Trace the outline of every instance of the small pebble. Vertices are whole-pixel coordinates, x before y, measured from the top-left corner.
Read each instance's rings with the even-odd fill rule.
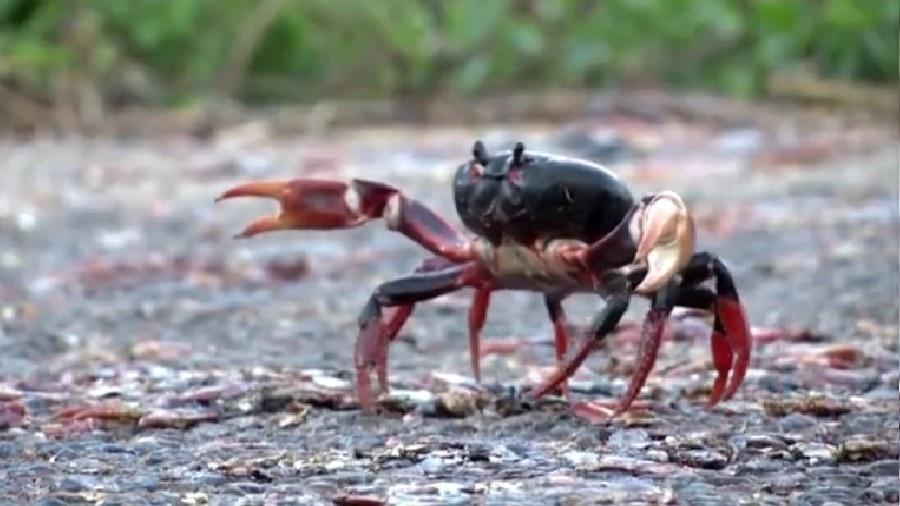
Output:
[[[599,457],[595,452],[571,451],[563,454],[563,457],[568,463],[578,469],[595,469],[599,464]]]
[[[444,462],[440,459],[431,457],[428,457],[422,461],[418,464],[419,468],[427,475],[432,475],[437,474],[443,470],[445,466]]]
[[[799,443],[792,446],[791,449],[794,453],[805,459],[809,460],[815,463],[830,462],[835,460],[836,449],[831,445],[820,443]]]
[[[614,449],[644,448],[650,441],[648,433],[644,430],[640,429],[622,429],[614,432],[607,441],[607,445]]]
[[[91,491],[99,488],[99,485],[96,479],[90,476],[80,475],[70,475],[62,479],[59,484],[58,489],[67,492],[78,492]]]
[[[186,477],[186,482],[196,485],[218,487],[228,482],[227,478],[219,474],[201,471],[201,472],[192,473]]]
[[[678,462],[691,467],[707,469],[722,469],[726,467],[728,463],[728,457],[721,452],[710,450],[689,450],[679,452],[677,456]]]
[[[868,468],[868,473],[872,476],[889,476],[896,477],[900,476],[900,463],[896,460],[882,460],[884,461],[873,462]]]
[[[71,503],[55,497],[51,496],[45,496],[34,502],[32,506],[69,506]]]
[[[160,484],[159,476],[154,475],[144,475],[133,478],[127,482],[129,489],[135,490],[140,489],[152,492],[159,488]]]
[[[263,494],[266,490],[266,485],[252,482],[240,482],[238,483],[231,483],[225,487],[225,492],[235,493],[242,495]]]

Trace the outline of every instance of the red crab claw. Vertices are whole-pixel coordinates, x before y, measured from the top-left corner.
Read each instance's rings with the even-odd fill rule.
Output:
[[[711,340],[711,349],[714,367],[717,372],[707,405],[710,409],[720,401],[731,399],[744,380],[750,362],[752,347],[752,338],[746,316],[731,274],[723,262],[716,256],[707,252],[701,252],[694,255],[690,265],[683,272],[685,285],[681,288],[676,305],[711,311],[714,316]],[[711,278],[715,280],[715,291],[698,285],[703,282]]]
[[[244,183],[223,192],[215,202],[238,197],[261,197],[274,199],[280,203],[280,212],[261,217],[250,224],[234,238],[247,238],[265,232],[294,229],[323,230],[350,228],[382,215],[390,196],[398,193],[396,189],[380,183],[357,180],[348,183],[337,181],[306,179],[298,179],[286,181],[267,181]]]
[[[707,405],[711,409],[721,400],[730,400],[742,383],[749,365],[751,350],[751,336],[743,309],[738,300],[727,296],[719,296],[714,305],[715,318],[713,331],[711,337],[711,348],[714,366],[717,371],[717,376],[714,382]]]
[[[280,205],[280,212],[258,218],[234,237],[245,238],[266,232],[281,230],[331,230],[355,227],[374,219],[384,217],[388,228],[406,236],[438,256],[457,262],[472,260],[474,254],[469,240],[456,229],[431,210],[416,200],[405,197],[399,190],[383,183],[354,179],[349,182],[308,179],[298,179],[286,181],[269,181],[245,183],[232,188],[221,194],[216,201],[240,197],[263,197],[275,199]]]
[[[716,303],[715,309],[717,317],[721,319],[724,329],[724,334],[736,356],[731,372],[730,382],[724,391],[723,399],[728,400],[732,398],[742,383],[748,368],[751,355],[752,339],[744,310],[737,297],[720,296]]]

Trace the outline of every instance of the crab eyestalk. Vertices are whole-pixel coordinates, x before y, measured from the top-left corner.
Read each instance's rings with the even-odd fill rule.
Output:
[[[474,160],[483,166],[486,165],[490,162],[490,158],[487,152],[486,148],[484,144],[481,140],[478,140],[474,143],[472,152]]]

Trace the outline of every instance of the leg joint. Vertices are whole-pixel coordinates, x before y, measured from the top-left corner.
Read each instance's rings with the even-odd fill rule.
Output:
[[[398,193],[396,193],[389,196],[385,204],[384,211],[384,217],[386,226],[389,230],[396,231],[400,229],[404,205],[404,197]]]

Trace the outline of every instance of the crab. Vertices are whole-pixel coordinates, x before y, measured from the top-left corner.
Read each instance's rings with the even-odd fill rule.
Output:
[[[735,395],[746,374],[751,354],[751,335],[733,278],[725,264],[712,252],[695,252],[695,232],[692,217],[680,195],[666,190],[634,199],[627,185],[609,169],[589,161],[530,151],[520,141],[509,151],[490,155],[481,140],[474,143],[471,159],[457,167],[451,184],[456,210],[469,235],[447,222],[425,205],[387,184],[359,179],[344,181],[312,179],[247,182],[225,191],[215,201],[241,197],[267,197],[280,202],[280,211],[253,221],[234,237],[244,238],[279,230],[328,230],[353,228],[382,217],[388,229],[401,233],[434,254],[410,274],[378,285],[362,309],[354,355],[357,397],[364,411],[375,410],[371,377],[374,371],[381,393],[389,390],[387,371],[388,348],[414,310],[414,304],[465,288],[475,289],[468,320],[471,367],[476,380],[481,380],[479,342],[492,292],[500,290],[522,290],[542,293],[554,331],[556,371],[530,393],[534,399],[552,391],[561,391],[570,401],[565,383],[603,339],[614,330],[636,294],[651,301],[642,326],[638,362],[629,385],[617,403],[569,403],[576,412],[590,416],[628,411],[637,397],[656,361],[667,316],[675,306],[704,310],[714,315],[711,336],[712,363],[717,372],[707,404],[708,408]],[[606,301],[574,353],[570,353],[562,301],[574,293],[594,293]]]

